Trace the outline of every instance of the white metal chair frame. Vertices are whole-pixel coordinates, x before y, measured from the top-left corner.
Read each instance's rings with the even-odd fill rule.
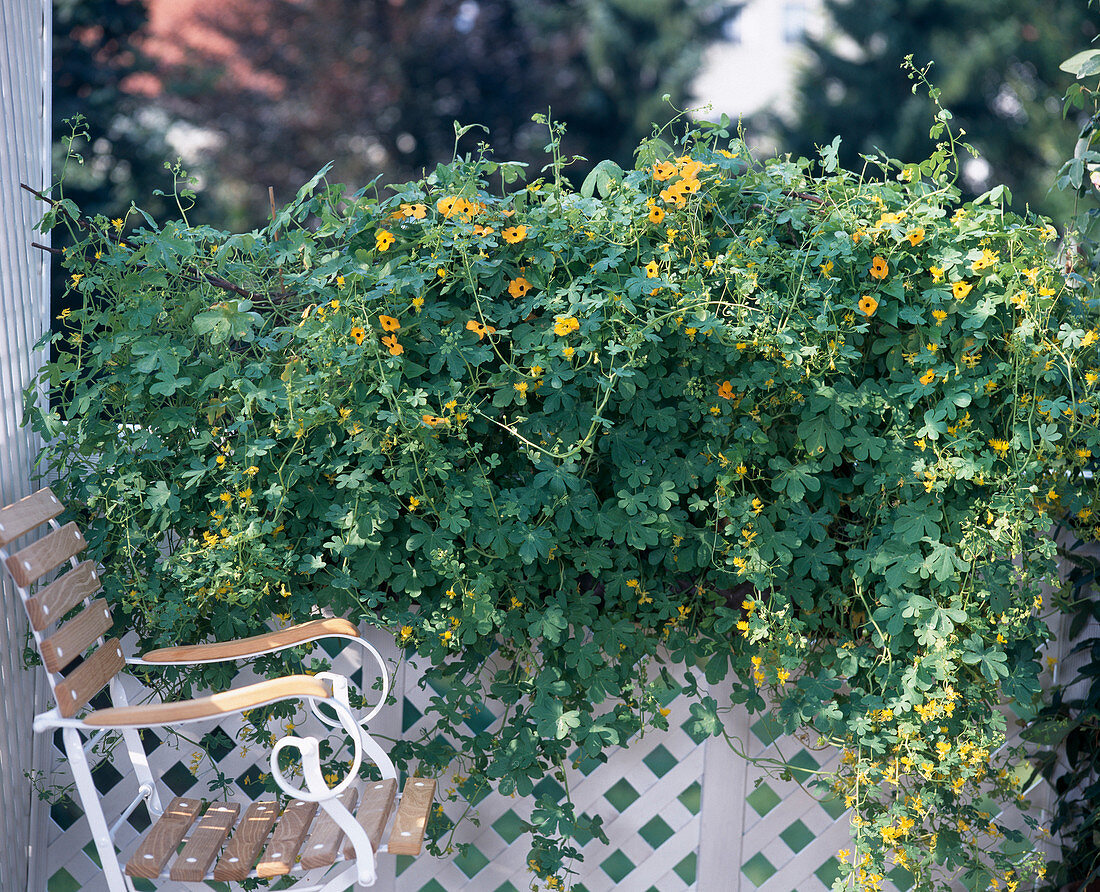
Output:
[[[137,729],[205,722],[288,699],[303,701],[326,727],[342,730],[351,740],[355,754],[344,780],[331,789],[322,774],[318,738],[289,735],[276,742],[269,757],[272,775],[279,788],[291,799],[318,804],[338,826],[355,852],[354,864],[322,868],[334,872],[295,886],[300,892],[343,892],[353,883],[371,887],[376,881],[376,855],[389,850],[384,842],[376,851],[365,829],[339,798],[357,779],[364,754],[379,768],[383,780],[398,777],[393,763],[366,728],[386,703],[391,685],[386,665],[378,651],[353,630],[333,630],[316,621],[281,631],[288,643],[272,642],[273,634],[235,642],[172,648],[148,653],[139,658],[124,658],[116,639],[106,642],[101,633],[94,641],[100,647],[115,648],[118,659],[135,666],[193,665],[260,656],[324,638],[339,638],[362,647],[377,662],[382,683],[380,700],[359,719],[348,702],[349,679],[331,672],[269,680],[208,697],[162,704],[130,705],[117,673],[108,682],[112,708],[93,711],[81,717],[63,715],[57,689],[64,676],[45,667],[56,706],[34,717],[34,732],[61,729],[65,751],[101,862],[109,892],[135,892],[132,880],[122,870],[113,840],[120,827],[143,801],[154,818],[165,811]],[[138,793],[112,824],[108,824],[92,776],[87,755],[103,735],[119,731],[138,783]],[[7,530],[0,521],[0,556],[26,607],[33,596],[12,571],[13,565],[31,546],[11,557],[4,546],[41,524],[41,520],[28,529]],[[295,787],[279,768],[279,754],[291,748],[298,751],[306,788]],[[64,508],[48,488],[27,498],[53,501],[48,523],[57,536],[63,527],[54,519]],[[32,619],[31,630],[41,654],[45,637]],[[74,553],[84,546],[78,530],[81,545],[61,561],[75,570],[79,565]],[[165,721],[155,720],[165,707],[180,714]],[[311,874],[323,869],[307,870],[297,863],[292,870]],[[92,603],[91,594],[83,599],[86,612]],[[321,703],[331,709],[336,718],[324,714]],[[0,517],[25,502],[0,510]],[[86,742],[81,742],[80,731],[91,734]],[[233,655],[224,655],[227,644],[232,645]]]

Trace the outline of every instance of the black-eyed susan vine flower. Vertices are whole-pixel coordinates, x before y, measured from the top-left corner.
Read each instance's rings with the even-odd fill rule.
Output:
[[[525,240],[527,236],[527,228],[524,224],[505,228],[501,234],[505,241],[510,244],[517,244]]]
[[[395,236],[390,232],[386,230],[379,230],[376,234],[376,249],[381,252],[386,252],[396,241]]]
[[[381,328],[387,332],[394,332],[399,331],[401,327],[400,322],[397,318],[388,315],[382,314],[378,317]]]
[[[532,287],[531,283],[524,277],[521,276],[514,279],[509,282],[508,291],[511,296],[517,298],[525,296],[529,292]]]
[[[874,315],[879,305],[878,301],[873,296],[862,296],[858,303],[858,308],[860,312],[869,317]]]
[[[383,345],[386,346],[391,356],[400,356],[404,351],[404,346],[400,344],[396,335],[388,335],[381,338]]]
[[[554,332],[557,336],[565,336],[580,329],[579,321],[573,316],[555,316]]]
[[[889,266],[885,259],[880,256],[875,256],[868,271],[872,278],[879,280],[885,279],[889,273]]]
[[[350,335],[355,341],[357,345],[361,345],[366,337],[366,330],[359,326],[353,326],[350,331]]]

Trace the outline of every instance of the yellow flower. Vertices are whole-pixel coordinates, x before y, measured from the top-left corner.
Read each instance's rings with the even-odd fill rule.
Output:
[[[967,296],[972,289],[973,285],[964,281],[958,281],[952,284],[952,293],[955,299],[961,300]]]
[[[652,260],[645,266],[647,277],[652,278],[657,277],[659,273],[658,263],[654,260]]]
[[[232,502],[232,495],[227,492],[223,492],[219,497],[221,501],[228,505]]]
[[[81,273],[78,273],[71,276],[73,286],[77,286],[81,280],[85,275]]]
[[[526,278],[521,276],[511,281],[508,287],[509,294],[516,299],[525,295],[531,289],[532,285]]]
[[[573,356],[575,351],[573,347],[567,346],[562,349],[563,356],[567,359],[571,359]]]
[[[412,307],[415,313],[419,313],[424,305],[424,299],[422,296],[418,296],[412,299]]]
[[[932,276],[934,282],[940,282],[944,279],[945,273],[945,269],[935,266],[931,266],[928,271]]]
[[[395,238],[389,231],[383,230],[379,230],[376,234],[376,247],[381,253],[386,251],[395,243]]]
[[[677,167],[673,164],[669,162],[662,162],[655,164],[653,170],[653,178],[658,181],[666,181],[677,173]]]
[[[502,233],[504,240],[510,244],[515,244],[525,240],[527,233],[527,227],[523,225],[505,228]]]
[[[526,395],[529,386],[527,382],[520,382],[513,385],[514,389],[521,394]]]
[[[822,275],[826,276],[830,275],[834,267],[833,261],[829,260],[820,266],[820,271]]]
[[[64,308],[57,318],[60,319],[67,319],[72,313],[71,308]]]
[[[401,355],[404,351],[404,347],[398,341],[396,335],[390,335],[382,337],[382,342],[388,349],[389,353],[393,356]]]
[[[785,684],[789,678],[790,674],[788,670],[781,668],[777,670],[777,679],[780,684]]]
[[[1011,445],[1008,441],[1001,439],[990,439],[989,444],[997,453],[1003,456],[1009,451]]]
[[[922,385],[927,385],[931,383],[935,380],[936,374],[932,369],[928,369],[920,378],[919,380]]]
[[[415,511],[419,507],[420,503],[419,498],[415,497],[410,497],[408,503],[408,507],[410,511]]]
[[[253,492],[250,486],[244,489],[239,491],[238,495],[242,500],[247,501],[251,499]]]
[[[437,276],[442,279],[445,279],[447,275],[446,269],[442,267],[438,267],[436,271]]]
[[[226,459],[224,455],[218,455],[215,460],[217,465],[220,467],[226,463]]]
[[[907,233],[906,237],[912,246],[918,245],[923,239],[926,231],[922,228],[915,228]]]
[[[358,345],[361,345],[366,335],[366,331],[360,326],[355,326],[350,330],[351,337],[355,340]]]
[[[945,311],[937,309],[938,310],[934,310],[932,314],[935,320],[937,325],[942,324],[945,319],[947,315]]]
[[[460,212],[465,203],[459,203],[463,201],[456,196],[444,196],[437,201],[437,210],[447,219]]]
[[[995,264],[999,259],[999,255],[986,248],[982,250],[981,256],[973,261],[971,265],[971,271],[977,273]]]
[[[860,311],[869,317],[875,313],[879,304],[876,299],[870,296],[863,296],[858,303],[858,307]]]
[[[889,273],[889,267],[885,259],[880,256],[875,256],[872,261],[872,264],[869,270],[870,275],[877,280],[885,279]]]
[[[554,333],[559,336],[565,336],[579,329],[579,322],[575,317],[569,316],[555,316]]]
[[[746,476],[748,468],[742,463],[734,468],[736,474],[740,477]]]
[[[1047,286],[1041,286],[1038,290],[1039,295],[1045,297],[1053,296],[1056,293],[1054,289]]]
[[[259,470],[258,466],[253,465],[246,468],[244,473],[248,476],[254,476]]]
[[[121,232],[124,226],[124,222],[122,218],[116,218],[111,221],[112,226],[115,228],[116,232]]]
[[[332,299],[329,304],[331,309],[335,311],[340,309],[340,303],[339,299]]]
[[[378,316],[381,327],[384,331],[391,332],[399,331],[401,327],[399,320],[391,316],[383,314]]]
[[[666,213],[664,209],[656,205],[651,205],[649,209],[648,218],[649,221],[654,224],[659,224],[664,220]]]

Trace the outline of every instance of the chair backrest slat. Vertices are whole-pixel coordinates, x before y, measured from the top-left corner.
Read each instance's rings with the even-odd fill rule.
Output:
[[[62,513],[64,507],[49,488],[44,488],[7,507],[0,509],[0,547],[4,547],[21,536]]]
[[[12,575],[20,586],[25,588],[45,574],[84,549],[87,544],[75,523],[71,522],[32,543],[7,559],[7,566]]]
[[[59,672],[81,655],[100,637],[110,630],[113,622],[107,603],[104,599],[97,599],[43,642],[40,647],[44,664],[49,672]]]
[[[26,601],[26,607],[32,626],[36,631],[40,631],[57,620],[78,603],[95,595],[101,588],[101,582],[94,562],[89,560],[82,563],[38,591]]]
[[[124,666],[125,662],[118,639],[112,638],[101,646],[63,680],[56,685],[55,694],[59,711],[63,717],[71,717],[110,681]]]

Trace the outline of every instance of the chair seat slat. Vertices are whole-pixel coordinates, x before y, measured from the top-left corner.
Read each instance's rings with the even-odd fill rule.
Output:
[[[356,815],[356,820],[365,830],[373,848],[377,851],[381,843],[384,829],[392,811],[396,796],[397,786],[396,778],[384,780],[368,782]],[[345,841],[344,856],[349,860],[355,858],[355,851],[350,841]]]
[[[94,561],[89,560],[83,562],[40,590],[26,601],[26,608],[33,627],[36,631],[40,631],[57,620],[79,602],[91,597],[100,591],[102,586]]]
[[[54,635],[42,642],[41,649],[44,664],[49,672],[59,672],[85,651],[93,642],[108,631],[114,623],[105,599],[97,599],[75,617],[60,628]]]
[[[249,874],[277,818],[278,806],[273,800],[258,801],[250,805],[214,868],[213,879],[220,881],[230,882],[244,880]]]
[[[308,869],[330,865],[335,862],[344,835],[343,831],[332,817],[321,808],[313,830],[302,851],[301,863],[303,868]],[[353,815],[358,796],[358,792],[350,786],[338,799]]]
[[[223,803],[211,805],[195,828],[186,844],[175,860],[170,871],[170,878],[175,881],[184,882],[197,882],[202,880],[233,826],[240,811],[240,803]]]
[[[27,496],[21,500],[0,510],[0,547],[5,546],[40,525],[60,515],[65,508],[48,487]]]
[[[151,879],[157,878],[171,855],[177,848],[198,814],[202,800],[176,797],[146,835],[125,868],[126,874],[130,876]]]
[[[284,875],[290,872],[296,861],[297,856],[317,809],[316,803],[293,799],[288,805],[279,819],[272,837],[256,869],[257,876],[266,878]]]
[[[7,559],[7,567],[19,586],[25,588],[46,573],[54,569],[83,550],[87,544],[75,522],[71,522],[28,545]]]
[[[388,851],[393,854],[404,855],[418,855],[421,848],[428,818],[433,804],[435,781],[427,778],[410,777],[406,781],[388,844]]]
[[[125,662],[118,639],[112,638],[100,647],[55,687],[55,696],[59,711],[63,717],[71,717],[110,681],[123,668]]]

